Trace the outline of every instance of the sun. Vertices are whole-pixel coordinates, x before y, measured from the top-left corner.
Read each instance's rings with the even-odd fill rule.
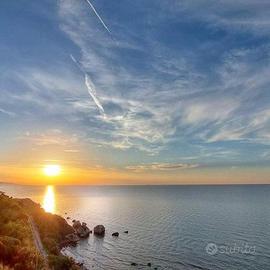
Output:
[[[46,176],[50,177],[54,177],[60,175],[61,171],[61,167],[62,166],[58,165],[54,164],[56,165],[45,165],[43,168],[43,172]]]

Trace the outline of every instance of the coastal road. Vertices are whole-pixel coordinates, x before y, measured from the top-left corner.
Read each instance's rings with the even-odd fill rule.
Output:
[[[28,217],[28,221],[30,225],[32,232],[33,237],[36,248],[44,259],[45,265],[46,270],[50,270],[47,255],[47,253],[41,241],[39,233],[35,223],[33,219],[29,214]]]

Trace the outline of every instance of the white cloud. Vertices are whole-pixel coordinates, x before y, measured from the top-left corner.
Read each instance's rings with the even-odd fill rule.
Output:
[[[199,164],[194,164],[176,163],[153,163],[149,164],[145,164],[139,165],[127,166],[126,169],[136,172],[153,171],[170,171],[186,169],[191,169],[199,167]]]
[[[29,131],[25,132],[25,134],[19,136],[17,139],[30,142],[32,145],[37,146],[44,146],[53,145],[58,146],[71,147],[77,144],[78,140],[78,135],[76,134],[72,134],[68,136],[64,134],[61,130],[57,129],[50,129],[52,130],[48,130],[45,132],[38,132],[34,133]]]
[[[270,69],[268,64],[260,66],[254,65],[261,52],[261,48],[231,50],[221,57],[222,61],[216,68],[212,75],[213,80],[209,80],[209,74],[197,70],[187,57],[178,54],[179,58],[169,56],[168,50],[155,40],[155,52],[158,56],[151,62],[152,71],[146,76],[142,73],[135,73],[121,65],[113,66],[113,60],[119,56],[115,54],[115,44],[96,28],[96,22],[88,18],[77,4],[71,10],[69,1],[60,1],[59,10],[61,21],[61,28],[79,48],[81,52],[80,61],[95,80],[95,84],[100,89],[99,94],[102,98],[102,109],[110,111],[110,105],[119,108],[117,112],[108,113],[105,125],[110,127],[110,138],[98,139],[101,144],[123,149],[135,148],[154,153],[159,151],[171,141],[197,139],[204,143],[235,140],[246,140],[249,134],[256,132],[255,136],[262,136],[263,132],[258,132],[259,127],[251,122],[259,116],[259,107],[252,111],[252,101],[261,90],[269,83],[268,74]],[[208,3],[210,10],[201,14],[193,14],[204,17],[205,13],[210,14],[209,21],[218,18],[215,23],[221,23],[224,14],[218,11],[219,5],[212,1]],[[181,10],[187,12],[201,5],[188,2],[182,3]],[[234,7],[232,2],[220,4],[228,10],[232,9],[236,10],[242,8],[239,3]],[[249,9],[252,2],[243,3],[244,7]],[[171,76],[175,79],[167,80],[167,76]],[[132,40],[132,37],[126,36],[127,40]],[[176,9],[170,12],[174,13],[178,11]]]
[[[9,116],[12,117],[16,116],[17,115],[13,112],[0,108],[0,115],[1,113]]]
[[[149,35],[143,36],[138,28],[138,32],[125,29],[117,43],[101,28],[95,16],[89,16],[89,9],[85,9],[85,3],[81,1],[59,0],[58,5],[60,28],[78,50],[71,46],[70,51],[66,50],[67,56],[72,52],[85,69],[81,75],[69,64],[44,69],[33,67],[12,72],[12,79],[21,82],[23,91],[0,92],[0,102],[20,104],[20,111],[37,114],[37,118],[46,114],[68,122],[72,128],[82,128],[85,132],[88,143],[125,150],[130,149],[137,149],[152,155],[166,149],[172,143],[186,145],[193,149],[195,143],[205,147],[216,142],[233,141],[244,141],[265,144],[269,138],[269,100],[267,96],[270,67],[266,56],[270,54],[268,46],[255,46],[248,49],[240,47],[224,49],[225,45],[215,41],[213,46],[217,46],[221,52],[218,61],[199,63],[208,52],[201,44],[193,50],[189,48],[179,49],[172,48],[165,44],[166,40],[157,38],[158,29],[149,29]],[[164,18],[153,15],[142,19],[151,21],[151,26],[160,25],[163,19],[168,19],[176,23],[182,18],[177,7],[187,14],[193,13],[189,18],[197,23],[199,19],[221,30],[230,23],[238,32],[236,17],[233,17],[231,23],[226,13],[231,10],[251,9],[252,2],[234,1],[222,2],[174,1],[175,5],[166,3],[166,10],[171,8],[171,13],[164,12]],[[201,157],[227,157],[233,154],[229,151],[223,155],[210,149],[210,153],[202,153]],[[126,29],[127,25],[119,26],[119,22],[111,22],[113,15],[110,19],[110,24]],[[182,148],[178,146],[177,151],[186,156],[192,156],[189,152],[182,153]],[[264,23],[253,24],[259,30]],[[245,18],[251,22],[258,18]],[[85,85],[94,102],[90,100]],[[106,113],[106,118],[101,118],[99,111],[102,115]],[[259,12],[264,13],[260,7]],[[219,10],[220,6],[225,8]]]
[[[184,1],[174,3],[176,4],[171,6],[171,11],[174,12],[181,11],[185,13],[188,13],[191,17],[199,19],[209,23],[213,27],[218,28],[226,28],[231,31],[238,31],[242,32],[245,31],[250,32],[256,35],[261,35],[270,34],[269,25],[270,27],[270,5],[269,1],[265,0],[235,0],[217,1],[213,0],[195,1],[184,0]]]
[[[207,101],[194,101],[188,104],[184,110],[183,118],[186,123],[193,124],[202,124],[200,123],[206,124],[206,122],[217,121],[223,121],[228,118],[229,118],[232,113],[239,107],[239,102],[230,98],[224,98],[218,97],[220,98],[205,100]]]

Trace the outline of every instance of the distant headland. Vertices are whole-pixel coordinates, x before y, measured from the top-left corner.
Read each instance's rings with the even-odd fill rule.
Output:
[[[47,270],[51,269],[58,270],[76,270],[87,269],[81,264],[76,262],[71,258],[61,254],[61,249],[65,246],[70,244],[74,245],[78,239],[70,239],[71,235],[74,235],[75,231],[73,227],[69,225],[65,219],[57,215],[47,213],[42,209],[40,205],[29,199],[17,199],[7,196],[4,192],[0,192],[0,268],[8,269],[35,270]]]

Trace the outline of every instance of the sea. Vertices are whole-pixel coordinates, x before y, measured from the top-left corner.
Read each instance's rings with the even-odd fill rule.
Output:
[[[105,238],[100,238],[91,234],[89,238],[81,241],[76,247],[70,247],[63,250],[64,254],[74,257],[77,261],[82,262],[89,269],[123,270],[128,269],[166,269],[193,270],[197,269],[222,270],[270,270],[270,185],[258,185],[176,186],[27,186],[4,184],[0,184],[0,190],[11,196],[23,198],[28,197],[39,203],[46,211],[68,218],[69,223],[74,219],[86,222],[90,229],[99,224],[103,224],[106,229]],[[112,237],[113,232],[119,232],[119,237]],[[128,234],[123,232],[128,230]]]

